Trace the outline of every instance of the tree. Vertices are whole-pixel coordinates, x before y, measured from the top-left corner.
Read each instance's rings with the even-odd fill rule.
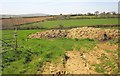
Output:
[[[100,13],[100,16],[105,18],[106,17],[106,13],[105,12],[101,12],[103,13]]]
[[[110,12],[105,13],[108,15],[109,15],[112,13]]]
[[[62,14],[63,13],[59,14],[62,15]]]
[[[108,12],[106,13],[107,17],[111,17],[111,12]]]
[[[95,15],[98,15],[99,13],[99,11],[95,11]]]
[[[113,13],[111,14],[116,15],[116,12],[114,11],[111,12]]]
[[[99,14],[99,11],[95,11],[96,18]]]
[[[88,12],[87,15],[89,16],[93,16],[95,14],[91,13]]]

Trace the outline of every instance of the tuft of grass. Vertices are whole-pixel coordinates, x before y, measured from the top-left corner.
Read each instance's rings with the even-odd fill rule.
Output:
[[[111,44],[119,44],[119,39],[117,38],[113,39],[108,42]]]
[[[100,56],[100,60],[103,60],[107,58],[105,54],[102,54],[101,58]]]
[[[94,65],[95,67],[95,71],[99,73],[104,73],[106,71],[103,67],[102,64],[98,64]]]
[[[104,50],[108,53],[110,53],[112,51],[110,50]]]

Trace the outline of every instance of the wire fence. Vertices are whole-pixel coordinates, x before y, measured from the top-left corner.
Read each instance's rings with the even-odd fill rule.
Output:
[[[11,27],[15,29],[13,30],[8,31],[10,30],[5,30],[1,33],[2,39],[1,37],[0,42],[2,42],[1,48],[2,48],[0,52],[1,53],[8,52],[6,51],[13,50],[17,50],[18,46],[17,42],[18,44],[17,39],[17,25],[15,25],[15,24],[19,22],[19,20],[17,19],[11,22],[10,26],[11,24],[14,25],[14,26]],[[2,24],[2,26],[3,26],[3,25]]]
[[[15,30],[10,32],[10,30],[8,34],[8,32],[2,33],[2,39],[0,39],[1,43],[2,41],[2,47],[1,45],[2,49],[1,53],[8,52],[6,51],[13,50],[17,50],[18,45],[17,42],[17,27]]]
[[[2,47],[2,52],[4,52],[12,49],[17,50],[18,46],[18,42],[17,37],[18,36],[17,31],[20,27],[20,25],[27,23],[31,23],[41,21],[46,19],[50,17],[34,17],[36,18],[32,17],[30,18],[16,17],[12,17],[9,19],[2,19],[2,28],[0,28],[6,31],[7,30],[12,30],[12,31],[1,33],[2,38],[0,40],[1,43],[2,41],[1,45],[2,43],[1,49]],[[1,54],[1,50],[0,52]]]

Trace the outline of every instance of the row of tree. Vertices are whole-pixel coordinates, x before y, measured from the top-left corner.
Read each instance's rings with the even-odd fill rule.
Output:
[[[90,16],[94,16],[97,15],[95,16],[102,15],[117,15],[119,14],[114,11],[110,12],[102,12],[96,11],[93,13],[88,12],[87,14],[70,14],[70,16],[85,16],[85,15]],[[61,13],[60,15],[62,15]]]
[[[114,11],[110,12],[102,12],[100,13],[99,11],[95,11],[94,14],[97,15],[102,15],[100,14],[109,15],[107,14],[116,15],[118,14]],[[88,12],[88,14],[89,14],[89,13]]]
[[[93,13],[88,12],[87,14],[73,14],[63,15],[64,14],[57,15],[52,17],[54,17],[53,20],[60,19],[72,19],[72,16],[80,16],[82,17],[77,17],[75,18],[80,18],[84,19],[84,18],[86,19],[89,18],[87,19],[92,18],[118,18],[118,13],[114,12],[115,11],[109,12],[102,12],[96,11]],[[91,17],[92,16],[94,17]]]

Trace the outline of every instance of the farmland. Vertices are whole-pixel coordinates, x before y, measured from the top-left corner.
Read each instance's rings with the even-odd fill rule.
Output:
[[[4,49],[4,47],[8,47],[3,45],[3,50],[1,51],[0,52],[3,56],[2,61],[3,65],[2,66],[3,74],[55,74],[59,72],[64,70],[64,71],[69,73],[70,74],[75,74],[79,73],[84,74],[88,73],[88,74],[92,73],[99,74],[103,73],[104,74],[117,74],[118,72],[117,64],[118,52],[118,38],[113,38],[109,40],[105,41],[101,41],[96,39],[84,38],[69,38],[65,37],[59,38],[29,38],[29,35],[38,33],[37,34],[37,35],[42,32],[45,33],[45,31],[49,31],[51,29],[56,30],[57,28],[60,30],[68,30],[74,27],[78,27],[97,26],[97,25],[104,26],[102,25],[110,26],[119,25],[118,23],[118,19],[116,18],[96,19],[75,19],[65,20],[67,19],[61,20],[45,20],[48,18],[39,19],[35,19],[33,22],[33,17],[32,19],[28,19],[28,21],[29,22],[25,21],[26,22],[30,24],[23,24],[18,27],[17,35],[18,48],[15,51],[13,47],[10,47],[6,49]],[[3,39],[14,37],[13,36],[15,35],[11,34],[7,36],[3,35],[9,33],[14,33],[14,30],[2,30],[2,38],[6,43],[7,41]],[[74,35],[77,36],[74,32],[78,32],[80,30],[78,29],[74,28],[75,30],[70,33]],[[64,63],[64,60],[63,60],[65,56],[68,56],[69,59],[68,59],[67,63]],[[115,26],[116,27],[108,27],[108,28],[117,29],[119,28]],[[86,59],[84,59],[82,54],[84,54],[85,52]],[[12,41],[8,43],[10,44],[14,43]],[[80,68],[85,68],[84,71]],[[22,24],[18,22],[18,24],[16,25]],[[102,30],[106,28],[102,27]],[[63,29],[67,27],[69,29]],[[48,36],[52,33],[48,34]],[[17,23],[17,22],[18,21],[14,22]],[[8,22],[7,25],[9,25]],[[53,35],[55,34],[54,32]],[[45,36],[47,35],[46,33]],[[75,70],[78,69],[80,70]]]
[[[45,76],[43,75],[52,76],[72,76],[76,75],[81,76],[91,75],[110,76],[120,76],[120,48],[119,50],[120,44],[120,33],[120,2],[116,1],[112,1],[110,0],[102,2],[103,1],[73,0],[22,0],[18,1],[8,0],[4,0],[0,2],[5,4],[2,4],[0,15],[0,71],[0,76]]]
[[[109,18],[107,19],[83,19],[69,20],[59,20],[55,21],[57,20],[53,21],[47,21],[35,23],[30,24],[26,24],[19,27],[22,29],[38,29],[43,28],[47,29],[54,28],[66,28],[69,27],[67,28],[72,27],[89,26],[93,26],[102,25],[100,26],[105,25],[109,25],[107,26],[112,25],[118,25],[118,19],[116,18]]]
[[[25,17],[27,18],[19,17],[15,17],[17,18],[9,18],[1,19],[2,21],[2,28],[5,29],[12,29],[14,26],[19,25],[32,23],[37,22],[43,21],[47,19],[51,18],[53,17],[30,17],[32,18],[28,17],[29,18]]]

